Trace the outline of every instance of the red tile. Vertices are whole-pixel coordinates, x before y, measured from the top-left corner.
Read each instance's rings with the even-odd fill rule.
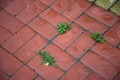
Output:
[[[106,79],[104,80],[112,80],[115,76],[120,70],[120,69],[111,63],[107,61],[103,58],[97,55],[92,52],[88,52],[87,55],[84,56],[81,60],[82,64],[83,63],[97,73],[104,78]]]
[[[105,32],[108,28],[108,27],[98,21],[91,17],[85,14],[83,15],[76,20],[77,23],[84,28],[89,31],[93,33],[96,32],[100,32],[101,33]]]
[[[9,31],[13,33],[17,32],[18,30],[22,28],[24,24],[19,20],[12,15],[3,10],[1,10],[0,13],[0,25],[4,27]]]
[[[119,73],[114,80],[120,80],[120,73]]]
[[[44,38],[38,35],[34,37],[27,43],[15,53],[15,56],[19,58],[21,61],[26,62],[30,60],[31,58],[37,54],[39,50],[40,50],[47,44],[47,40]]]
[[[58,68],[53,67],[55,66],[46,66],[42,64],[41,63],[41,57],[39,56],[37,56],[31,60],[28,64],[33,70],[34,68],[36,72],[40,75],[46,79],[44,80],[59,80],[57,79],[63,75],[63,71],[62,71]]]
[[[58,33],[56,28],[54,27],[46,21],[39,17],[35,18],[30,24],[29,22],[29,26],[39,33],[40,34],[41,34],[47,38],[50,39],[56,35]]]
[[[57,11],[57,12],[61,13],[62,12],[74,2],[76,0],[56,0],[54,3],[54,5],[53,3],[51,7]]]
[[[120,17],[118,17],[112,13],[108,11],[103,9],[103,8],[96,6],[92,6],[86,13],[90,15],[100,21],[111,27],[119,18]]]
[[[70,19],[70,20],[74,20],[75,19],[80,15],[90,6],[90,2],[89,2],[86,0],[78,0],[74,3],[68,8],[64,11],[63,15]],[[83,3],[84,3],[84,4],[83,5]]]
[[[54,10],[50,8],[46,10],[41,14],[40,13],[40,17],[41,17],[47,21],[51,24],[57,27],[57,25],[61,22],[67,22],[65,23],[71,22],[69,20],[58,13]]]
[[[42,2],[47,5],[49,5],[55,1],[56,0],[39,0]]]
[[[105,35],[105,37],[109,43],[110,43],[116,46],[120,41],[120,21],[114,25]]]
[[[11,2],[15,0],[0,0],[0,7],[4,8],[5,7],[11,3]]]
[[[27,41],[33,36],[35,35],[35,32],[30,29],[26,26],[27,27],[25,27],[22,29],[17,33],[10,38],[5,42],[2,44],[3,47],[12,53],[14,52]]]
[[[64,77],[60,80],[83,80],[87,77],[90,72],[88,68],[87,68],[83,65],[81,63],[77,63],[64,75],[66,76],[62,76]]]
[[[89,33],[86,32],[84,33],[71,45],[67,50],[68,54],[69,53],[76,58],[80,58],[81,56],[85,54],[85,52],[96,42],[91,38]]]
[[[34,1],[34,3],[25,9],[17,15],[17,19],[18,18],[25,23],[27,23],[28,22],[36,16],[46,8],[46,5],[39,1],[40,0],[35,0],[37,1]],[[26,14],[27,14],[27,15],[26,16]]]
[[[2,27],[0,25],[0,34],[2,34],[2,36],[0,36],[0,44],[4,42],[6,40],[11,36],[11,33],[6,30]]]
[[[55,38],[54,43],[55,43],[59,46],[64,49],[70,45],[82,32],[82,29],[76,24],[72,24],[72,28],[70,30],[63,34],[58,36],[59,37]]]
[[[0,47],[0,69],[6,73],[6,74],[11,75],[19,69],[22,65],[22,63],[21,63],[14,57],[2,49]]]
[[[95,73],[93,73],[90,75],[89,76],[86,80],[94,80],[92,79],[97,80],[106,80],[97,74]]]
[[[26,66],[25,66],[17,72],[12,76],[10,80],[33,80],[36,76],[36,74],[33,70]]]
[[[6,10],[10,13],[15,15],[26,7],[31,4],[34,0],[15,0],[4,9]]]
[[[0,80],[8,80],[9,79],[1,70],[0,73]]]
[[[112,62],[120,67],[120,56],[119,58],[120,54],[120,50],[106,43],[102,44],[98,43],[100,44],[96,44],[92,49],[94,51],[105,58]]]
[[[63,52],[65,51],[56,46],[52,44],[50,45],[44,50],[47,51],[56,59],[56,64],[57,62],[58,66],[64,70],[68,70],[73,64],[75,61],[75,59],[69,55],[67,54],[69,53]]]
[[[97,80],[106,80],[104,78],[95,73],[93,73],[90,75],[89,76],[86,80],[94,80],[92,79]]]
[[[33,79],[36,80],[44,80],[40,77],[35,78],[37,79]]]

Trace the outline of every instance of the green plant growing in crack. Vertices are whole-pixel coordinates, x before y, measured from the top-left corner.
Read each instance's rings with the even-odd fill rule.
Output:
[[[61,35],[62,34],[66,32],[71,29],[72,26],[67,24],[68,23],[63,22],[65,23],[60,23],[56,26],[58,26],[58,31]]]
[[[48,52],[44,51],[40,51],[38,54],[42,57],[42,63],[46,65],[47,66],[52,65],[56,67],[58,67],[58,65],[56,63],[55,58],[51,56]]]
[[[98,32],[94,32],[96,33],[91,34],[91,37],[97,42],[102,42],[102,43],[106,42],[106,40],[103,36],[103,35]]]

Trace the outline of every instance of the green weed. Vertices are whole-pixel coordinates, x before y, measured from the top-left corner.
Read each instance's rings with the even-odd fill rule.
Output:
[[[60,23],[56,26],[58,26],[58,30],[60,34],[62,34],[71,29],[72,26],[67,24],[68,23]]]
[[[58,67],[56,63],[54,62],[56,62],[54,58],[54,57],[51,56],[48,52],[44,51],[40,51],[38,54],[42,57],[42,63],[43,63],[47,66],[52,65],[56,67]]]
[[[102,43],[106,42],[106,40],[103,36],[103,35],[98,32],[94,32],[96,33],[91,34],[91,37],[98,42],[102,42]]]

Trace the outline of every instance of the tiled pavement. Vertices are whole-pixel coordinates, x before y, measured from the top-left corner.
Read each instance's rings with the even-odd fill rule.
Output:
[[[92,3],[97,5],[101,7],[114,13],[115,13],[115,14],[120,16],[120,0],[87,0],[89,1],[93,2]]]
[[[0,0],[0,57],[0,80],[120,80],[120,18],[114,14],[97,6],[92,4],[86,0]],[[52,66],[48,66],[41,65],[41,57],[36,53],[40,50],[45,50],[49,52],[56,60],[60,68],[56,68]],[[71,30],[64,34],[60,35],[57,30],[57,24],[61,22],[67,22],[73,26]],[[97,31],[101,32],[108,41],[104,43],[96,43],[89,35]]]

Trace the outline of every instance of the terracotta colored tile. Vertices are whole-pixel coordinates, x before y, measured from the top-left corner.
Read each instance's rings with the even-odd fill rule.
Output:
[[[59,77],[61,77],[63,73],[59,68],[55,68],[54,66],[46,66],[42,64],[41,63],[41,56],[37,56],[31,60],[28,64],[31,68],[35,70],[38,74],[45,78],[45,80],[58,80]]]
[[[63,50],[56,46],[52,44],[50,45],[44,50],[47,51],[55,58],[56,62],[60,68],[64,69],[65,70],[69,69],[73,64],[75,61],[76,60],[67,53],[63,51],[65,50]]]
[[[11,36],[11,33],[6,30],[2,27],[0,25],[0,34],[2,34],[0,37],[0,44],[4,42],[6,40]]]
[[[57,27],[57,25],[61,22],[67,22],[65,23],[71,22],[66,18],[64,17],[54,10],[50,8],[46,10],[41,14],[40,15],[40,16],[51,24]]]
[[[0,69],[6,73],[6,74],[11,75],[19,69],[22,65],[22,63],[21,63],[14,57],[2,49],[0,47]]]
[[[75,19],[80,15],[90,6],[90,2],[89,2],[86,0],[76,0],[76,2],[75,2],[68,8],[64,11],[63,15],[64,15],[71,20],[74,20]],[[83,3],[84,3],[84,4],[83,5]]]
[[[1,70],[0,73],[0,80],[8,80],[9,79]]]
[[[105,80],[105,79],[98,75],[99,74],[93,73],[85,80],[94,80],[92,79],[97,80]]]
[[[46,21],[39,17],[35,18],[29,25],[29,26],[39,33],[40,34],[41,34],[47,38],[50,39],[56,35],[58,33],[56,28],[55,28],[50,24]]]
[[[119,80],[120,78],[120,73],[119,73],[114,80]]]
[[[41,77],[37,77],[35,80],[43,80]]]
[[[119,58],[120,54],[120,50],[106,43],[102,44],[97,44],[91,49],[94,51],[105,58],[117,65],[120,66],[120,56]]]
[[[55,38],[54,43],[58,45],[59,46],[64,49],[70,45],[82,32],[82,29],[76,24],[72,24],[72,28],[70,30],[63,34],[58,36],[58,37]]]
[[[54,2],[54,5],[53,3],[51,7],[57,11],[57,12],[61,13],[62,12],[74,2],[76,0],[56,0],[56,2]]]
[[[18,18],[25,23],[27,23],[28,22],[36,16],[46,8],[46,5],[39,1],[40,0],[35,0],[37,1],[34,1],[34,3],[25,9],[17,15],[17,19]],[[26,16],[26,14],[27,14],[27,15]]]
[[[33,70],[26,66],[24,66],[24,67],[14,74],[10,80],[33,80],[35,78],[36,74]]]
[[[15,0],[0,0],[0,7],[4,8],[5,7],[11,3],[11,2]]]
[[[120,41],[120,21],[112,27],[105,35],[105,37],[109,43],[110,43],[116,46]]]
[[[47,44],[47,40],[44,38],[38,35],[34,37],[27,43],[15,53],[15,56],[19,58],[21,61],[26,62],[30,60],[31,58],[37,54],[39,50],[40,50]]]
[[[0,25],[4,27],[9,31],[13,33],[17,32],[18,30],[22,28],[24,24],[19,20],[12,15],[3,10],[1,10],[0,13]]]
[[[100,21],[111,27],[119,18],[117,16],[110,12],[106,10],[104,10],[104,9],[97,6],[92,6],[86,13]]]
[[[67,50],[68,54],[69,53],[76,58],[80,58],[91,46],[96,42],[91,38],[89,33],[86,32],[84,33],[71,45]]]
[[[3,47],[12,53],[14,52],[27,41],[33,36],[35,35],[35,32],[30,29],[26,26],[27,27],[25,27],[22,29],[17,33],[10,38],[5,42],[2,44]]]
[[[4,9],[6,10],[10,13],[15,15],[26,7],[31,4],[34,0],[15,0]]]
[[[98,21],[91,17],[85,14],[83,15],[76,20],[77,23],[84,28],[93,33],[96,32],[100,32],[101,33],[105,32],[108,28],[108,27]]]
[[[87,77],[90,72],[88,68],[87,68],[83,65],[80,63],[78,63],[74,65],[65,75],[66,76],[62,76],[64,77],[60,80],[83,80]]]
[[[55,1],[56,0],[39,0],[42,2],[47,5],[49,5]]]
[[[1,33],[0,40],[0,80],[37,80],[120,80],[120,50],[115,47],[119,47],[120,39],[120,21],[118,23],[119,17],[110,12],[99,7],[94,5],[90,7],[91,3],[86,0],[0,0],[0,35]],[[46,66],[42,63],[41,56],[37,54],[39,50],[43,49],[47,51],[55,58],[56,62],[59,66],[59,68],[52,66]],[[105,33],[105,38],[107,39],[107,43],[102,44],[98,43],[91,47],[95,42],[90,36],[89,31],[93,33],[97,31],[101,33]],[[60,35],[57,30],[57,25],[61,22],[65,22],[69,24],[74,20],[77,19],[72,25],[74,27],[64,34]],[[54,36],[56,38],[48,43],[50,43],[47,47],[46,45]],[[80,62],[75,62],[81,57]],[[94,52],[86,52],[91,49]],[[108,31],[108,26],[112,28]],[[88,31],[84,31],[81,27],[82,27]],[[24,67],[21,61],[25,64]],[[87,10],[88,6],[90,8]],[[27,26],[23,26],[26,24]]]
[[[107,61],[103,58],[97,55],[92,52],[88,52],[87,55],[84,56],[81,60],[82,64],[83,63],[94,71],[107,80],[112,80],[115,76],[120,70],[120,69],[111,63]]]

